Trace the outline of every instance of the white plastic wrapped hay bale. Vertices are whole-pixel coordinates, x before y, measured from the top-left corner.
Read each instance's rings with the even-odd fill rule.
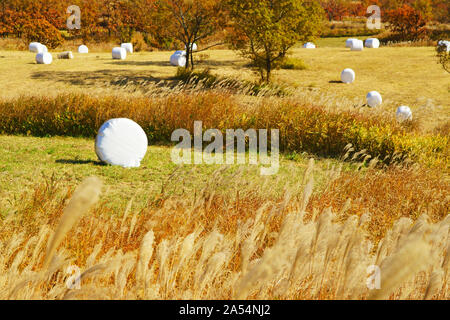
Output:
[[[131,53],[129,54],[133,53],[133,44],[131,43],[122,43],[121,46],[123,48],[128,52],[126,53]]]
[[[364,47],[364,44],[362,40],[356,40],[352,42],[351,51],[363,51]]]
[[[308,42],[304,44],[303,47],[303,48],[308,49],[314,49],[316,48],[315,44],[311,42]]]
[[[346,48],[351,48],[354,41],[357,41],[357,39],[351,38],[349,39],[347,39],[346,42]]]
[[[73,59],[74,57],[73,53],[71,51],[67,51],[65,52],[59,53],[57,57],[59,58],[57,59]]]
[[[43,45],[42,46],[42,52],[46,53],[47,51],[48,53],[48,49],[47,46]]]
[[[31,42],[29,45],[29,51],[31,52],[38,53],[42,53],[44,49],[42,44],[38,42]]]
[[[380,41],[376,38],[369,38],[367,39],[366,39],[365,43],[365,47],[370,48],[379,48],[380,44]]]
[[[119,47],[114,47],[112,51],[112,58],[115,59],[125,60],[127,56],[127,52],[125,48]]]
[[[368,106],[374,108],[372,107],[376,107],[382,104],[382,97],[380,93],[376,91],[372,91],[367,94],[366,98]]]
[[[147,152],[148,140],[144,130],[135,122],[126,118],[117,118],[109,120],[102,125],[97,135],[95,143],[95,150],[97,155],[100,160],[108,164],[120,166],[126,168],[139,167],[142,160]]]
[[[80,45],[78,48],[78,53],[85,54],[89,53],[89,50],[87,46],[85,45]]]
[[[36,62],[39,64],[44,64],[48,65],[52,63],[53,59],[51,54],[47,52],[41,52],[36,55]]]
[[[412,119],[412,113],[411,109],[407,106],[400,106],[399,108],[398,106],[396,113],[396,117],[399,122],[407,121],[411,121]]]
[[[198,49],[197,45],[198,44],[194,43],[190,45],[191,51],[197,51]],[[185,51],[186,49],[186,44],[185,46]]]
[[[449,52],[450,50],[450,41],[445,40],[441,40],[438,42],[438,46],[441,46],[446,47],[446,51]]]
[[[347,84],[352,83],[355,81],[355,77],[356,77],[355,73],[352,69],[348,68],[347,68],[343,70],[341,74],[341,80],[342,82]]]
[[[170,58],[170,62],[172,66],[183,67],[185,67],[186,63],[186,59],[187,59],[185,51],[176,51]]]

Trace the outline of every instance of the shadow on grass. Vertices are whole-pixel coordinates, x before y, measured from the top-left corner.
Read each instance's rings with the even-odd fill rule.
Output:
[[[70,164],[77,165],[92,164],[98,166],[106,166],[107,164],[103,162],[96,160],[98,161],[90,160],[82,160],[64,159],[59,159],[55,161],[55,162],[59,164]]]
[[[177,85],[178,81],[175,81],[173,77],[164,78],[158,77],[154,77],[144,71],[137,72],[126,70],[113,70],[107,69],[105,70],[91,71],[87,72],[71,71],[56,71],[36,72],[31,75],[32,79],[46,80],[60,82],[68,84],[89,87],[104,87],[113,86],[117,87],[134,86],[144,88],[147,86],[167,87],[171,88]]]
[[[341,81],[336,80],[332,80],[330,81],[329,82],[329,83],[342,84],[344,83]]]
[[[115,65],[132,66],[166,66],[170,67],[171,65],[169,61],[112,61],[105,64]]]

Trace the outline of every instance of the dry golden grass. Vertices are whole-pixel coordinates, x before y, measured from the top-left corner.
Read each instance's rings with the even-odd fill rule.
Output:
[[[370,221],[378,217],[368,211],[360,217],[351,214],[340,223],[344,208],[339,211],[323,206],[308,207],[309,199],[314,196],[312,173],[315,163],[311,161],[305,177],[296,187],[287,189],[282,198],[266,200],[253,197],[251,192],[240,195],[232,201],[214,195],[214,188],[206,188],[192,197],[169,197],[140,210],[127,208],[123,214],[113,214],[102,205],[97,205],[93,211],[80,217],[96,199],[87,199],[83,195],[99,192],[99,181],[94,178],[89,179],[76,189],[67,205],[71,192],[51,184],[38,186],[33,196],[23,203],[16,213],[0,220],[0,299],[279,299],[446,299],[449,295],[449,215],[433,223],[426,211],[415,220],[410,217],[403,217],[396,220],[379,242],[370,241]],[[371,264],[381,267],[381,290],[367,289],[368,268]],[[81,289],[68,289],[66,283],[71,274],[66,271],[73,265],[80,267]],[[50,239],[63,240],[56,252],[47,248]]]
[[[295,92],[301,96],[309,95],[335,101],[339,101],[343,108],[358,106],[365,104],[365,96],[369,91],[376,90],[382,94],[385,103],[378,109],[391,113],[400,105],[408,105],[413,108],[414,116],[422,119],[427,130],[445,124],[450,116],[450,108],[448,101],[450,86],[448,74],[437,64],[433,47],[396,48],[384,47],[376,50],[366,49],[362,52],[352,52],[343,47],[344,38],[339,38],[342,43],[342,47],[333,47],[326,43],[315,50],[293,49],[292,56],[303,60],[309,68],[305,70],[280,70],[275,72],[275,82],[297,88]],[[75,53],[75,60],[55,60],[51,66],[37,65],[34,60],[34,53],[19,51],[0,51],[0,83],[3,98],[15,98],[20,95],[42,95],[49,96],[63,92],[79,92],[95,94],[111,93],[127,95],[131,93],[140,95],[158,84],[162,86],[173,83],[176,69],[169,64],[170,52],[142,52],[131,55],[124,61],[113,61],[110,53],[98,52],[82,55]],[[255,81],[258,77],[246,66],[247,62],[229,50],[212,50],[203,53],[198,68],[210,68],[215,75],[228,78]],[[345,68],[353,68],[357,76],[355,84],[350,85],[339,83],[340,72]]]
[[[0,137],[0,176],[0,299],[449,299],[450,234],[448,161],[449,77],[436,63],[432,48],[384,48],[354,53],[323,40],[316,50],[293,49],[293,57],[302,59],[309,67],[305,70],[276,70],[275,81],[291,94],[287,98],[275,95],[277,88],[253,97],[245,86],[232,93],[220,83],[212,92],[204,92],[206,87],[179,86],[174,78],[177,69],[168,64],[169,52],[137,53],[122,61],[112,61],[107,44],[87,55],[75,54],[75,60],[55,60],[51,66],[36,65],[30,52],[0,51],[0,78],[3,131],[12,134],[93,136],[101,122],[112,116],[128,116],[142,122],[151,141],[166,142],[174,128],[191,127],[194,118],[209,127],[228,128],[231,124],[242,127],[281,128],[284,152],[279,176],[262,179],[252,169],[206,166],[176,168],[169,160],[168,147],[152,147],[141,168],[133,170],[97,165],[92,140],[69,138]],[[238,80],[256,80],[244,61],[229,50],[214,50],[204,54],[198,68],[210,68],[215,75]],[[388,151],[404,151],[420,160],[421,165],[408,163],[380,167],[365,153],[369,151],[382,157]],[[412,125],[399,125],[392,119],[395,109],[400,104],[411,105],[415,119]],[[384,104],[376,109],[362,108],[366,92],[377,89],[383,96]],[[381,290],[367,289],[368,267],[373,265],[381,268]],[[338,157],[346,144],[348,163],[339,158],[307,162],[305,151]],[[355,84],[345,85],[338,82],[341,69],[351,67],[358,74]],[[73,265],[79,268],[80,289],[69,289],[65,282],[72,278]],[[350,137],[356,148],[367,150],[354,150],[348,145]]]

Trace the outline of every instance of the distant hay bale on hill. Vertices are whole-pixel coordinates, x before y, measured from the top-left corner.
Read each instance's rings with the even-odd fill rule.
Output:
[[[122,43],[121,46],[121,48],[123,48],[128,52],[126,53],[131,53],[129,54],[133,53],[133,44],[131,43]]]
[[[351,48],[354,41],[357,41],[357,39],[351,38],[349,39],[347,39],[346,42],[346,48]]]
[[[365,43],[365,47],[370,48],[379,48],[380,44],[380,41],[376,38],[369,38],[367,39],[366,39]]]
[[[341,74],[341,80],[342,82],[347,84],[352,83],[355,81],[355,73],[352,69],[348,68],[347,68],[343,70]]]
[[[197,45],[198,44],[194,43],[190,45],[191,51],[197,51],[198,49]],[[185,51],[187,49],[185,44]]]
[[[376,107],[382,104],[382,98],[380,93],[376,91],[372,91],[368,93],[366,97],[367,103],[369,107]]]
[[[353,40],[351,47],[351,51],[363,51],[364,47],[364,44],[362,40],[355,40],[354,42]]]
[[[114,47],[112,51],[112,58],[115,59],[125,60],[127,56],[127,50],[125,48],[119,47]]]
[[[304,44],[303,47],[303,48],[308,49],[315,49],[316,47],[316,45],[315,44],[311,42],[308,42]]]
[[[176,51],[170,58],[170,62],[172,66],[183,67],[187,66],[186,65],[186,59],[187,59],[185,51]]]
[[[74,57],[73,53],[71,51],[67,51],[65,52],[59,53],[57,57],[59,58],[57,59],[73,59]]]
[[[37,42],[31,42],[29,45],[29,51],[32,52],[36,53],[40,53],[44,52],[44,47],[41,43]]]
[[[39,64],[47,64],[45,65],[51,64],[53,59],[51,54],[47,52],[41,52],[36,55],[36,62]]]
[[[78,53],[85,54],[89,53],[89,50],[87,46],[85,45],[80,45],[78,48]]]
[[[396,113],[396,117],[399,122],[410,121],[412,120],[412,113],[411,109],[407,106],[400,106],[399,108],[398,106]]]

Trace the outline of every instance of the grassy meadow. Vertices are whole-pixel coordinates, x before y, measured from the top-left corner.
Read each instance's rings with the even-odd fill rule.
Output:
[[[85,55],[74,53],[74,60],[54,60],[51,65],[36,65],[32,52],[0,50],[0,299],[449,299],[450,221],[449,217],[450,199],[449,161],[450,77],[436,61],[433,47],[383,47],[356,53],[344,48],[345,38],[319,39],[316,50],[293,48],[292,57],[304,60],[305,70],[275,70],[274,82],[287,94],[280,95],[274,90],[252,95],[244,86],[256,77],[246,61],[230,50],[209,50],[198,55],[197,69],[209,69],[212,76],[242,82],[242,88],[187,86],[175,77],[177,69],[169,65],[170,52],[138,52],[121,61],[112,60],[109,52],[99,49]],[[202,120],[205,128],[280,128],[281,141],[280,171],[275,176],[261,176],[256,165],[177,165],[171,162],[170,133],[177,128],[192,129],[193,120]],[[140,168],[128,169],[101,164],[94,151],[94,139],[100,124],[113,117],[128,117],[141,124],[151,143]],[[81,269],[81,290],[67,289],[67,267],[75,265]],[[381,267],[381,289],[369,290],[366,285],[369,265]],[[401,105],[410,105],[415,119],[410,123],[397,124],[394,111]],[[366,93],[373,90],[382,93],[383,105],[372,109],[364,106]],[[345,68],[356,70],[355,84],[340,84],[340,72]]]

